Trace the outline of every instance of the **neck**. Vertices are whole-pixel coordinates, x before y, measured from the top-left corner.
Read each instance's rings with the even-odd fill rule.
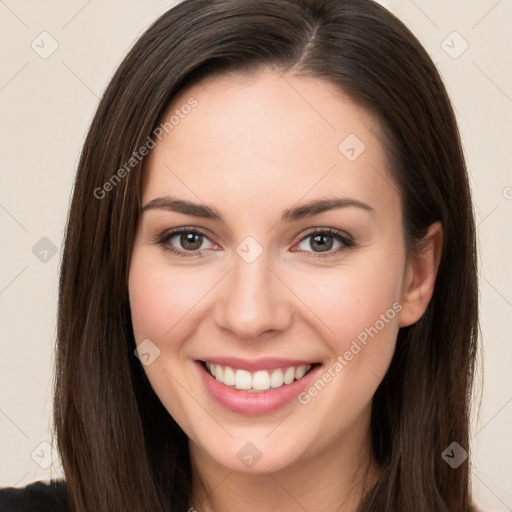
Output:
[[[376,482],[381,471],[373,456],[371,448],[371,440],[368,427],[366,434],[361,434],[361,430],[331,444],[323,450],[309,457],[304,457],[283,469],[273,472],[251,473],[234,471],[217,464],[210,458],[193,442],[189,442],[193,475],[192,486],[192,505],[197,512],[261,512],[261,510],[271,510],[275,512],[302,512],[306,510],[315,510],[315,512],[356,512],[363,496]]]

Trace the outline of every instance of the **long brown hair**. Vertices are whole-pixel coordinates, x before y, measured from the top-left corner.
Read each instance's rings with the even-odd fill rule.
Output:
[[[265,65],[327,80],[337,85],[357,103],[373,111],[385,129],[387,154],[402,198],[405,232],[412,251],[431,223],[441,220],[444,232],[443,252],[434,293],[426,312],[418,322],[399,331],[394,359],[374,397],[371,428],[375,456],[384,468],[381,478],[365,497],[360,512],[436,511],[465,512],[471,510],[468,460],[454,470],[442,457],[443,451],[454,441],[468,451],[469,412],[478,332],[478,305],[474,213],[457,124],[445,87],[430,57],[412,33],[392,13],[370,0],[185,0],[162,15],[139,39],[115,73],[102,98],[91,125],[80,158],[67,226],[60,276],[54,422],[72,509],[81,512],[187,511],[191,474],[187,437],[158,400],[133,352],[135,345],[131,323],[127,282],[133,239],[140,212],[140,188],[144,158],[136,158],[139,149],[155,138],[154,132],[171,99],[184,87],[213,74],[250,72]]]

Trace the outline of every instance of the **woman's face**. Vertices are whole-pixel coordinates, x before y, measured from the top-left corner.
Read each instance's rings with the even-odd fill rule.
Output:
[[[164,406],[186,433],[196,456],[236,471],[275,471],[336,449],[348,451],[368,441],[371,400],[391,361],[399,326],[405,324],[403,296],[408,276],[400,198],[388,170],[376,120],[341,94],[335,86],[317,78],[306,78],[265,70],[250,78],[222,76],[194,86],[176,96],[163,121],[175,116],[147,159],[142,193],[144,212],[138,226],[131,262],[129,288],[134,333],[147,376]]]

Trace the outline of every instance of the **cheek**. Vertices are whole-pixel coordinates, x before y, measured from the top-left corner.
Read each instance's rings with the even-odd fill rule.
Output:
[[[176,339],[176,331],[182,329],[193,315],[195,306],[211,287],[202,277],[201,272],[193,272],[178,268],[170,268],[160,264],[152,264],[150,259],[135,255],[132,262],[129,281],[130,305],[134,332],[137,342],[146,338],[154,339],[156,344],[163,344],[167,340]]]
[[[301,297],[307,297],[307,305],[316,315],[316,325],[322,325],[322,337],[330,352],[330,361],[325,370],[323,381],[304,396],[304,404],[323,389],[325,384],[330,389],[326,393],[322,392],[324,404],[328,404],[335,410],[341,399],[344,404],[344,415],[349,410],[356,411],[370,400],[385,374],[393,356],[399,327],[399,313],[402,308],[400,303],[403,262],[399,252],[395,250],[385,256],[382,252],[341,268],[324,274],[317,272],[305,279],[296,293]]]
[[[184,340],[190,338],[191,332],[195,325],[194,316],[198,310],[195,306],[206,291],[199,275],[179,269],[167,267],[161,263],[157,264],[145,254],[143,249],[135,249],[130,269],[129,284],[129,292],[131,315],[134,334],[137,346],[149,339],[157,348],[151,348],[152,359],[149,364],[143,364],[143,368],[156,394],[172,416],[183,428],[190,429],[189,395],[183,392],[183,386],[190,387],[189,378],[182,363],[186,358]]]
[[[343,349],[345,344],[367,328],[377,323],[377,327],[383,328],[380,321],[382,315],[385,315],[385,325],[396,323],[398,326],[397,309],[401,309],[399,304],[401,285],[402,269],[400,264],[386,267],[373,263],[343,268],[336,271],[331,271],[324,274],[317,272],[302,275],[301,279],[296,281],[300,286],[295,287],[298,296],[302,297],[308,307],[325,326],[326,330],[330,332],[326,339],[332,340],[332,344],[339,344],[339,348]]]
[[[362,414],[368,413],[371,401],[393,358],[398,330],[398,313],[401,308],[396,283],[388,276],[377,281],[378,275],[359,274],[353,272],[348,276],[324,284],[324,294],[315,294],[312,299],[311,307],[335,334],[327,333],[324,337],[324,343],[329,346],[330,357],[316,381],[298,397],[305,410],[315,410],[314,416],[325,425],[329,425],[322,442],[326,446],[336,438],[340,432],[348,432]]]

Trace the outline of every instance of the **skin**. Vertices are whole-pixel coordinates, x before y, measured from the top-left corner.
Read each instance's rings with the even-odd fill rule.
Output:
[[[442,231],[438,222],[430,227],[427,245],[420,255],[406,255],[400,197],[388,169],[377,120],[342,94],[336,86],[320,79],[265,69],[249,77],[234,75],[211,78],[179,93],[174,99],[165,118],[193,96],[199,104],[155,146],[147,158],[142,190],[142,205],[165,195],[209,205],[220,211],[225,222],[195,217],[164,209],[148,209],[140,219],[133,248],[129,280],[130,303],[136,343],[149,338],[162,352],[145,370],[158,397],[188,436],[194,474],[192,499],[197,511],[355,511],[366,484],[371,485],[381,472],[370,450],[370,411],[373,396],[393,357],[398,329],[420,319],[432,295],[442,242]],[[193,361],[208,356],[237,356],[247,359],[268,356],[317,360],[328,370],[362,332],[395,304],[402,308],[307,405],[295,401],[272,413],[251,417],[226,410],[210,397],[198,376]],[[203,254],[181,258],[168,252],[154,240],[167,229],[191,226],[202,230],[207,234],[197,245]],[[371,212],[356,207],[338,208],[295,222],[279,222],[283,210],[316,199],[343,197],[360,200],[373,208]],[[327,257],[313,242],[311,228],[333,228],[351,236],[356,244],[337,252],[342,243],[333,238],[326,240],[333,244]],[[337,147],[350,134],[356,134],[366,147],[357,159],[350,162]],[[252,236],[264,251],[254,262],[248,264],[235,250],[247,236]],[[247,468],[236,455],[250,441],[263,456],[253,467]],[[187,251],[178,235],[166,244]]]

